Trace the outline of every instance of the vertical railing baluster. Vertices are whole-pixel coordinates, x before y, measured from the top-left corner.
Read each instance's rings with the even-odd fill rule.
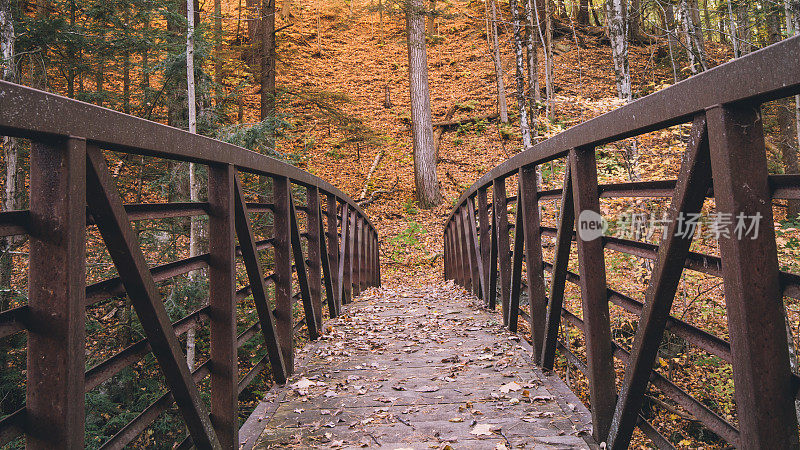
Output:
[[[211,373],[211,421],[223,448],[235,448],[239,446],[238,437],[238,373],[237,340],[235,254],[234,169],[232,165],[210,165],[208,175],[209,259],[208,268],[209,290],[210,356],[212,368]]]
[[[545,327],[547,300],[542,261],[542,243],[541,238],[536,166],[522,168],[519,173],[520,196],[518,200],[518,213],[523,215],[522,230],[516,230],[517,233],[523,233],[525,244],[525,261],[527,272],[527,280],[530,311],[530,328],[535,362],[540,360]]]
[[[351,259],[351,301],[355,299],[360,293],[359,276],[360,271],[359,268],[361,258],[359,253],[361,240],[359,235],[361,230],[360,222],[360,218],[357,211],[354,208],[352,213],[353,217],[352,225],[353,225],[351,241],[352,248]]]
[[[490,225],[490,240],[491,238],[490,246],[489,267],[490,265],[489,278],[489,297],[488,308],[495,311],[497,294],[499,272],[498,267],[498,248],[499,248],[496,217],[493,210]]]
[[[576,226],[579,231],[577,243],[583,316],[590,392],[591,410],[594,427],[594,437],[599,442],[604,441],[608,434],[616,400],[615,375],[613,363],[610,329],[610,316],[608,304],[604,255],[602,238],[586,239],[581,237],[580,228],[581,222],[600,217],[600,212],[595,151],[592,147],[572,149],[570,153],[575,215],[578,222]],[[581,212],[587,212],[585,217],[581,217]]]
[[[337,295],[340,303],[339,306],[348,303],[348,298],[349,290],[347,286],[349,279],[348,275],[349,271],[349,236],[350,212],[348,203],[343,203],[341,210],[341,218],[340,245],[338,261],[338,282]]]
[[[499,273],[500,295],[502,307],[502,312],[504,320],[504,325],[508,327],[509,307],[510,299],[511,277],[510,242],[508,217],[507,212],[507,205],[506,184],[504,178],[496,178],[493,183],[493,201],[496,231],[497,235],[497,257],[499,264]]]
[[[331,316],[339,315],[341,304],[341,293],[339,289],[340,283],[339,240],[338,221],[339,219],[337,215],[338,205],[336,197],[332,194],[327,194],[326,216],[328,253],[328,258],[330,266],[331,281],[332,283],[334,300],[336,307],[335,309],[336,313]]]
[[[744,448],[798,448],[797,423],[789,359],[784,306],[779,271],[763,129],[763,119],[759,106],[718,106],[707,109],[714,192],[718,213],[728,215],[736,225],[741,218],[747,226],[753,225],[756,231],[750,235],[738,234],[732,229],[729,236],[720,235],[719,242],[724,282],[725,299],[733,362],[733,375],[740,432],[739,447]]]
[[[473,275],[474,275],[476,282],[475,290],[478,297],[485,301],[488,295],[488,287],[484,280],[484,266],[482,258],[477,227],[478,225],[475,216],[475,206],[474,199],[471,197],[466,200],[467,208],[467,218],[469,222],[470,246],[471,253],[473,257],[474,267]]]
[[[352,247],[351,256],[351,301],[355,299],[360,293],[360,281],[359,283],[361,258],[360,251],[360,245],[361,241],[360,237],[361,227],[361,220],[358,212],[354,209],[352,214],[353,216],[353,222],[352,239],[351,243]]]
[[[449,222],[445,224],[445,228],[443,236],[443,252],[444,274],[445,280],[448,280],[452,278],[451,275],[450,263],[449,250],[450,249],[449,242]]]
[[[491,244],[491,236],[490,223],[488,211],[487,191],[485,187],[478,190],[477,196],[478,218],[480,230],[479,238],[481,258],[483,266],[483,277],[481,281],[484,288],[484,305],[488,307],[490,295],[490,284]]]
[[[364,274],[367,266],[365,260],[367,255],[364,249],[366,248],[365,235],[364,231],[367,226],[367,224],[362,216],[358,216],[358,289],[359,295],[364,289]]]
[[[464,220],[464,216],[462,213],[463,209],[460,205],[456,211],[456,225],[458,232],[456,235],[456,241],[458,241],[458,252],[460,260],[461,272],[461,286],[468,291],[472,286],[470,278],[472,277],[472,268],[469,263],[469,253],[466,241],[466,234],[464,230],[465,226]]]
[[[515,219],[511,279],[511,286],[508,310],[503,312],[508,315],[503,319],[511,332],[516,332],[518,323],[520,301],[524,247],[524,240],[525,236],[522,231],[523,225],[523,213],[520,200],[521,194],[518,186],[517,195],[517,201]]]
[[[472,234],[469,229],[474,226],[470,223],[467,211],[467,201],[460,209],[460,218],[462,226],[462,243],[464,247],[466,256],[465,260],[468,264],[467,269],[468,282],[469,286],[468,288],[473,294],[477,294],[478,290],[480,286],[478,276],[477,266],[473,252],[474,247],[472,244]]]
[[[542,369],[546,371],[552,371],[554,367],[555,357],[558,339],[558,331],[560,324],[565,290],[567,270],[573,235],[575,209],[573,203],[573,195],[570,162],[568,157],[565,166],[565,171],[561,197],[559,218],[550,286],[550,296],[547,307],[544,341],[542,345],[541,360]]]
[[[318,236],[322,274],[323,285],[326,295],[326,303],[328,307],[329,317],[334,318],[338,316],[338,308],[335,298],[334,270],[331,265],[332,264],[328,254],[329,249],[326,237],[327,233],[323,221],[323,217],[321,209],[317,208],[315,219],[318,223]]]
[[[27,437],[26,449],[80,449],[84,448],[85,292],[86,141],[79,138],[70,138],[62,141],[32,143],[30,157],[30,250],[27,353],[26,424]]]
[[[292,374],[294,370],[293,347],[294,343],[293,328],[292,257],[290,230],[291,225],[290,210],[290,191],[291,187],[288,177],[274,177],[273,184],[274,212],[273,216],[274,230],[274,272],[276,309],[275,313],[276,327],[287,375]],[[297,270],[305,270],[300,265]]]
[[[307,187],[307,225],[306,229],[308,238],[307,240],[308,250],[308,282],[311,301],[314,307],[315,319],[317,323],[317,330],[322,330],[322,299],[321,295],[322,281],[322,251],[320,239],[319,202],[319,191],[317,187]]]
[[[345,248],[344,269],[344,298],[346,303],[352,302],[353,298],[353,267],[354,257],[353,255],[356,211],[351,209],[348,204],[347,229],[347,236],[343,238]]]

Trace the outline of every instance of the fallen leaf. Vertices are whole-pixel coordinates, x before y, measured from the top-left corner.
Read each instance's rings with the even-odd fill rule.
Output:
[[[477,424],[471,431],[470,433],[474,435],[480,436],[483,435],[491,435],[493,434],[492,430],[492,426],[489,424]]]
[[[500,391],[503,393],[508,393],[512,391],[517,391],[521,389],[520,385],[514,381],[511,382],[506,384],[500,387]]]
[[[435,392],[439,390],[439,387],[435,386],[427,385],[423,385],[423,386],[415,390],[418,392]]]

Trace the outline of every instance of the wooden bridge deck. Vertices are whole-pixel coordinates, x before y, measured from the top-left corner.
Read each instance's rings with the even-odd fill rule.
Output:
[[[478,309],[473,303],[476,299],[450,284],[422,288],[386,288],[369,290],[350,305],[343,317],[327,322],[324,338],[308,345],[300,351],[296,373],[285,387],[272,389],[244,429],[258,427],[245,448],[354,448],[364,447],[397,449],[458,448],[592,448],[590,414],[558,377],[545,375],[529,362],[529,346],[501,328],[499,314]]]

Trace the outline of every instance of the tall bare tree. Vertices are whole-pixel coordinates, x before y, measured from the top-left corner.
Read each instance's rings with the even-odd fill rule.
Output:
[[[708,68],[704,39],[701,24],[699,9],[697,0],[681,0],[680,6],[686,38],[686,48],[690,69],[694,74],[707,70]]]
[[[25,186],[19,175],[19,146],[16,139],[4,136],[1,141],[5,165],[5,188],[3,192],[2,212],[20,209]],[[11,7],[11,0],[0,0],[0,78],[5,81],[17,81],[17,71],[14,48],[16,38]],[[13,298],[12,284],[13,274],[13,251],[21,242],[19,237],[10,236],[0,238],[0,312],[10,308]],[[0,347],[0,370],[5,370],[8,353],[4,343]],[[0,413],[8,412],[4,401],[0,398]]]
[[[500,119],[502,123],[508,123],[507,102],[504,83],[504,72],[500,53],[497,22],[497,10],[495,0],[489,0],[491,7],[491,17],[487,19],[488,25],[487,36],[492,50],[493,60],[495,66],[498,104],[498,108]]]
[[[275,0],[263,0],[262,4],[261,13],[260,29],[261,33],[261,51],[260,56],[261,84],[260,109],[262,121],[274,116],[275,110],[276,82],[276,73],[275,22]]]
[[[524,46],[522,32],[523,22],[518,10],[517,0],[510,0],[509,5],[511,13],[513,30],[512,42],[516,58],[516,94],[518,101],[519,119],[523,148],[526,149],[532,146],[532,142],[525,89],[525,74],[526,60],[523,48]]]
[[[414,175],[417,201],[422,208],[429,208],[439,204],[442,200],[436,172],[436,153],[432,125],[425,34],[425,12],[423,0],[409,0],[405,7],[407,30],[407,45],[408,49],[412,136],[414,156]]]
[[[194,38],[195,30],[194,0],[187,0],[187,24],[186,47],[187,86],[188,108],[188,128],[190,133],[196,134],[196,98],[194,62],[195,44]],[[191,258],[200,254],[201,222],[194,215],[190,220],[190,235],[189,252]],[[194,369],[195,355],[195,327],[190,327],[187,332],[186,353],[187,364],[190,369]],[[189,185],[190,201],[195,202],[199,201],[199,193],[200,187],[198,181],[194,163],[189,163]],[[196,280],[197,272],[189,272],[190,280]]]
[[[628,37],[625,4],[624,0],[607,0],[606,4],[607,16],[614,68],[615,72],[615,80],[619,98],[629,101],[632,101],[632,93],[631,80],[629,68],[628,49]]]

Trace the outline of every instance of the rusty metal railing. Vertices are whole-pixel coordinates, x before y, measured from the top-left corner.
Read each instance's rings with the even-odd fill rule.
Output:
[[[327,182],[290,165],[238,147],[95,106],[5,82],[0,82],[0,135],[30,139],[30,210],[0,213],[0,236],[29,234],[28,304],[0,312],[0,340],[21,332],[27,335],[26,405],[0,421],[0,447],[24,434],[27,448],[84,448],[85,394],[152,352],[169,390],[102,446],[117,449],[127,445],[175,403],[189,432],[179,447],[239,449],[237,395],[268,366],[274,379],[282,384],[293,370],[294,333],[305,325],[310,339],[316,339],[322,331],[323,296],[331,317],[364,288],[380,284],[378,233],[363,211],[346,195]],[[197,163],[208,169],[207,201],[194,203],[124,204],[106,161],[103,150]],[[208,216],[208,253],[149,268],[131,221],[188,216]],[[127,294],[146,337],[86,370],[86,307]],[[175,322],[169,319],[157,283],[201,269],[208,273],[208,304]],[[87,225],[96,226],[119,276],[86,285]],[[178,339],[190,326],[210,327],[210,358],[189,369]],[[239,379],[237,349],[260,333],[268,354]],[[268,201],[250,201],[240,178],[247,175],[271,180],[272,191],[255,193]],[[259,320],[237,329],[237,304],[252,296]],[[271,215],[272,229],[257,230],[251,212]],[[201,398],[198,384],[210,376],[210,411]],[[303,306],[302,324],[293,319],[293,306],[299,298]],[[249,284],[237,285],[237,267],[244,267]],[[297,205],[292,191],[305,189],[305,204]],[[269,236],[257,241],[256,230]],[[272,262],[265,262],[269,248]],[[272,303],[268,288],[274,286]]]
[[[614,448],[627,448],[636,425],[659,446],[672,446],[640,413],[649,383],[729,444],[743,448],[798,448],[798,428],[794,401],[798,396],[798,376],[791,373],[783,297],[800,298],[800,276],[779,270],[771,199],[800,199],[800,175],[768,175],[761,107],[765,102],[800,93],[800,38],[792,38],[694,77],[570,129],[515,156],[488,172],[461,196],[445,224],[445,277],[471,290],[493,309],[499,292],[505,325],[515,332],[521,313],[529,322],[535,361],[546,370],[552,370],[557,351],[587,375],[594,437]],[[601,145],[684,123],[693,123],[678,180],[599,185],[595,149]],[[738,428],[653,368],[665,329],[732,365]],[[637,197],[671,198],[668,225],[659,246],[639,241],[604,236],[594,239],[575,232],[577,226],[590,226],[579,218],[588,212],[600,214],[600,198]],[[684,268],[723,279],[730,343],[669,314]],[[719,214],[759,216],[763,225],[756,239],[719,236],[720,257],[690,252],[691,236],[676,235],[677,219],[683,214],[698,213],[707,197],[714,197]],[[604,248],[655,261],[643,303],[607,286]],[[611,338],[609,301],[640,317],[631,351]],[[553,160],[563,160],[566,168],[563,189],[538,191],[536,169]],[[585,361],[557,338],[562,319],[583,331],[586,353]],[[557,228],[541,225],[540,201],[561,199]],[[566,281],[580,287],[582,317],[564,308]],[[542,235],[555,236],[554,260],[543,261]],[[573,239],[577,244],[578,274],[567,269]],[[626,366],[621,389],[617,392],[614,357]],[[519,310],[522,287],[526,286],[531,313]],[[506,179],[517,179],[517,197],[507,197]],[[515,224],[509,224],[508,206],[516,203]],[[545,284],[544,270],[551,273],[549,287]],[[514,229],[513,249],[510,245],[510,229]],[[523,279],[523,262],[528,276]]]

